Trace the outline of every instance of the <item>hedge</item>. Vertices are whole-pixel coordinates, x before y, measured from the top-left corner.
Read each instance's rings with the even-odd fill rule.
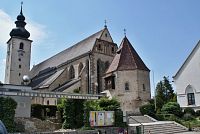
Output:
[[[9,97],[3,98],[5,97],[0,97],[0,119],[4,124],[5,125],[7,130],[9,131],[7,132],[15,132],[15,124],[14,120],[15,114],[15,110],[17,106],[17,102],[13,99]]]
[[[51,117],[55,117],[56,115],[57,107],[52,105],[46,105],[36,104],[32,104],[31,107],[31,117],[39,118],[40,119],[44,120],[45,118],[45,116]]]

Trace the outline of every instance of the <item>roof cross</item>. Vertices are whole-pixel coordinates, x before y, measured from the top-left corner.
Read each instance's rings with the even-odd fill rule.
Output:
[[[124,28],[123,32],[124,30],[124,36],[126,36],[126,29]]]
[[[107,20],[105,18],[104,23],[105,23],[104,27],[107,28]]]

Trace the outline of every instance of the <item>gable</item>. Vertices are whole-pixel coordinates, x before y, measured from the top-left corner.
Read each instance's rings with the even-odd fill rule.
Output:
[[[99,39],[110,42],[114,43],[113,42],[112,38],[107,28],[105,28],[101,35]]]
[[[174,82],[176,86],[177,95],[178,94],[185,94],[185,90],[188,85],[192,85],[197,92],[200,92],[200,60],[200,44],[198,41],[198,43],[188,57],[177,73],[173,78],[174,78]]]
[[[198,55],[198,54],[200,50],[199,51],[200,44],[200,40],[189,55],[184,62],[175,75],[175,76],[172,77],[175,79],[177,79],[188,65],[189,63],[190,65],[191,60],[195,60],[193,59],[194,55]],[[194,56],[197,57],[197,59],[196,59],[198,63],[198,57],[199,56]]]

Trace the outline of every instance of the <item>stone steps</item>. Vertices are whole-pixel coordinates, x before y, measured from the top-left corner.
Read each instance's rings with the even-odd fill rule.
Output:
[[[171,134],[184,132],[188,131],[187,129],[178,125],[173,122],[165,123],[167,122],[159,122],[162,124],[154,124],[148,125],[144,125],[144,133],[147,134],[149,133],[149,130],[151,134],[162,134],[160,133],[165,134]]]
[[[129,120],[128,119],[129,123],[129,127],[130,126],[132,131],[136,132],[136,127],[139,126],[141,127],[141,131],[145,133],[143,134],[149,134],[150,131],[150,134],[172,134],[186,132],[189,130],[187,128],[173,121],[158,121],[150,117],[146,116],[132,116],[128,118]]]
[[[147,123],[154,122],[154,120],[153,120],[147,116],[129,116],[128,121],[129,119],[129,124],[137,124],[138,122],[143,123]]]

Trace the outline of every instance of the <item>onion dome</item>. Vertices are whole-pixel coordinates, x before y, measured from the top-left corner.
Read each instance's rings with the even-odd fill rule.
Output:
[[[30,37],[30,33],[25,29],[26,21],[25,23],[25,18],[22,12],[22,6],[21,4],[21,9],[20,13],[17,17],[17,21],[15,21],[16,27],[15,29],[14,27],[10,33],[10,36],[13,37],[14,36],[28,39]]]

